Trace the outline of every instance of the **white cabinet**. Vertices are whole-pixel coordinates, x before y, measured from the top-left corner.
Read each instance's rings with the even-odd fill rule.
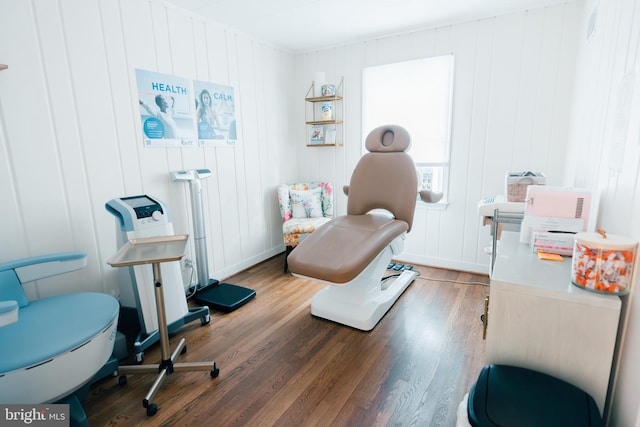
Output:
[[[565,258],[564,262],[546,261],[539,260],[528,245],[519,243],[518,233],[504,232],[498,246],[497,256],[491,278],[491,286],[487,322],[487,363],[514,365],[532,369],[549,374],[573,384],[592,395],[602,414],[604,409],[617,334],[622,300],[618,296],[597,294],[579,288],[571,284],[571,258]]]

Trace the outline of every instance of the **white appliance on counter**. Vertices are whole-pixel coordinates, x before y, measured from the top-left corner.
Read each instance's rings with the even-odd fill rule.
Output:
[[[534,185],[530,185],[527,190],[527,196],[525,202],[525,211],[520,234],[520,242],[530,244],[533,231],[551,231],[576,233],[588,230],[591,207],[591,193],[588,189]]]

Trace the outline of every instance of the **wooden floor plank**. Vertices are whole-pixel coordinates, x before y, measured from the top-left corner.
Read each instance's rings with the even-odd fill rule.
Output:
[[[155,379],[155,375],[129,375],[127,385],[119,386],[117,378],[107,377],[93,385],[84,403],[90,424],[96,426],[162,425],[167,426],[373,426],[401,425],[454,426],[457,406],[484,365],[484,346],[480,316],[489,287],[476,284],[457,284],[440,280],[488,283],[488,278],[482,275],[416,266],[419,276],[372,331],[364,332],[310,315],[310,300],[324,285],[294,277],[282,272],[283,258],[281,254],[242,272],[226,281],[257,290],[256,299],[231,313],[212,312],[210,324],[203,326],[196,322],[183,326],[171,340],[172,350],[182,336],[187,340],[187,351],[178,362],[214,360],[220,371],[219,378],[211,378],[208,372],[174,373],[168,377],[154,399],[159,408],[156,415],[148,418],[141,401]],[[157,362],[160,358],[159,344],[155,344],[145,351],[144,363]]]

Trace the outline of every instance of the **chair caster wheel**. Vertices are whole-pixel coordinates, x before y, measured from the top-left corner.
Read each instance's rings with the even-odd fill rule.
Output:
[[[118,384],[121,386],[123,386],[127,384],[127,377],[125,375],[121,375],[118,380]]]
[[[210,376],[213,378],[214,378],[218,377],[219,373],[219,369],[217,368],[215,362],[213,368],[210,372]]]
[[[144,354],[143,352],[139,352],[134,355],[135,362],[138,364],[142,364],[144,360]]]
[[[152,403],[153,404],[149,404],[147,408],[147,416],[152,416],[156,414],[158,409],[157,405]]]
[[[209,314],[207,314],[207,315],[200,318],[201,322],[201,326],[204,326],[210,323],[211,318]]]

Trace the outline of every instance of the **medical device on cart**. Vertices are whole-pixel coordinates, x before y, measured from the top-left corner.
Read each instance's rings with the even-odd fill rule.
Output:
[[[152,265],[136,265],[118,269],[121,312],[136,312],[140,331],[134,342],[135,360],[142,363],[144,350],[159,340],[158,327],[158,318],[155,298]],[[128,241],[142,238],[172,236],[174,232],[169,213],[165,204],[147,194],[113,199],[106,203],[105,208],[118,219],[119,226],[116,233],[117,247],[121,249]],[[183,284],[179,261],[162,263],[161,270],[163,280],[167,330],[172,333],[183,325],[199,318],[203,325],[210,323],[209,307],[188,308],[185,289]]]

